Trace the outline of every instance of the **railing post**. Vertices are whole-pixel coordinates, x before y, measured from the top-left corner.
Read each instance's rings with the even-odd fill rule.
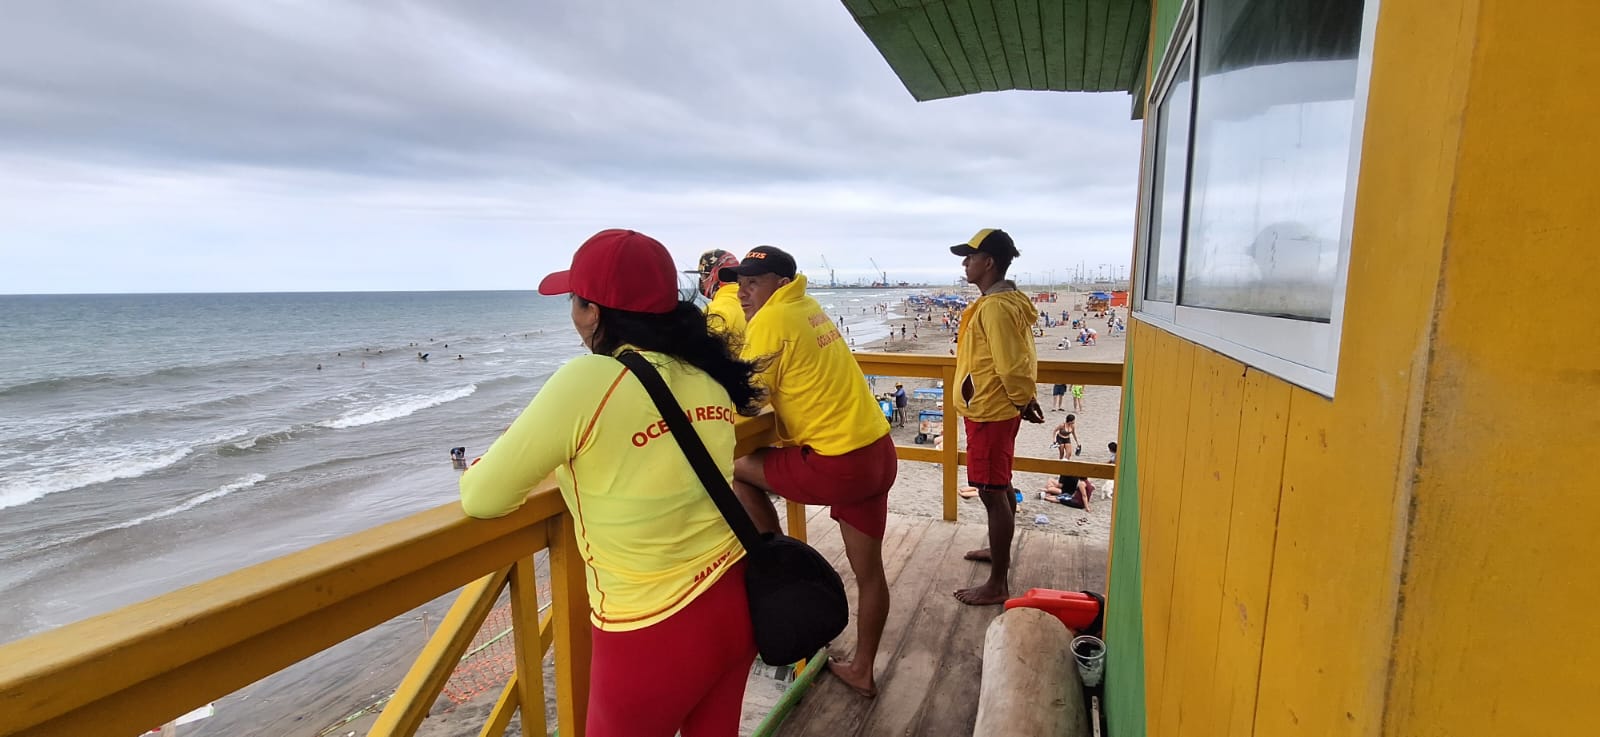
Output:
[[[539,604],[534,556],[527,556],[513,565],[510,578],[511,601],[516,668],[514,679],[516,684],[522,732],[526,737],[546,737],[548,733],[545,709],[545,687],[543,669],[544,649],[541,645]]]
[[[962,432],[961,423],[955,410],[956,405],[955,368],[953,364],[943,368],[944,384],[944,416],[942,437],[943,445],[942,453],[943,489],[943,518],[947,521],[957,521],[959,457],[959,443]]]
[[[804,504],[786,500],[786,510],[788,535],[803,542],[807,540],[807,529],[806,508]]]
[[[564,737],[583,737],[585,731],[592,648],[584,562],[578,550],[573,519],[569,512],[551,518],[548,524],[556,655],[557,707],[559,730]]]

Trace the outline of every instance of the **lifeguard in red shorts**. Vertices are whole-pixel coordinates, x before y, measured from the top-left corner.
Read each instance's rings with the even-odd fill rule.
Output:
[[[738,280],[740,300],[747,318],[743,357],[765,362],[760,379],[775,412],[785,447],[763,449],[735,461],[733,486],[760,531],[779,530],[778,514],[766,492],[772,491],[789,500],[827,506],[838,523],[858,589],[857,649],[850,659],[829,658],[828,669],[858,693],[870,697],[876,694],[873,668],[891,600],[881,557],[889,491],[897,474],[897,458],[888,423],[839,330],[814,298],[805,294],[806,278],[797,274],[793,257],[778,248],[763,246],[752,249],[737,267],[722,269],[723,281]]]
[[[959,382],[955,410],[962,417],[967,439],[969,484],[977,488],[986,509],[990,547],[966,553],[966,559],[992,563],[989,578],[984,584],[956,591],[955,598],[969,605],[1002,604],[1009,596],[1008,580],[1016,503],[1012,474],[1015,440],[1022,420],[1042,424],[1044,416],[1036,397],[1036,356],[1031,329],[1038,315],[1034,303],[1004,276],[1013,260],[1020,255],[1009,235],[998,229],[982,229],[966,243],[950,247],[953,253],[962,257],[966,280],[979,288],[982,295],[964,311],[960,323],[955,376]]]

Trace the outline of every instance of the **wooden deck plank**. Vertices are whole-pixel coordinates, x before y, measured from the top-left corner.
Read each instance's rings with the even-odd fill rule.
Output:
[[[987,536],[984,526],[891,514],[885,537],[885,565],[893,600],[878,658],[879,697],[864,700],[827,674],[821,677],[776,733],[784,737],[899,735],[969,736],[975,722],[983,640],[988,624],[1000,613],[1000,607],[967,607],[953,599],[954,590],[983,581],[988,566],[961,559],[966,550],[982,546]],[[1014,594],[1035,586],[1071,590],[1104,588],[1104,546],[1089,545],[1081,538],[1021,528],[1017,537],[1012,585]],[[854,603],[854,587],[835,527],[814,530],[813,543],[821,550],[839,550],[837,561]],[[850,652],[855,640],[853,626],[831,648],[836,652]]]
[[[902,518],[918,520],[921,524],[913,529],[916,535],[891,546],[890,534],[895,530],[896,515],[891,515],[891,525],[885,536],[885,568],[890,584],[892,601],[899,600],[899,606],[892,605],[879,652],[880,691],[890,687],[885,675],[891,670],[895,652],[905,644],[904,633],[916,603],[923,599],[935,570],[943,563],[955,526],[927,518]],[[836,679],[825,675],[814,684],[813,689],[786,725],[807,725],[779,733],[785,735],[836,735],[857,734],[857,729],[865,723],[877,701],[862,698]],[[830,648],[831,652],[848,653],[853,651],[855,641],[854,618],[851,627]]]
[[[988,624],[1002,611],[999,606],[972,607],[957,603],[953,624],[942,643],[944,649],[927,692],[925,707],[911,728],[894,734],[913,734],[934,737],[971,735],[975,723],[981,674],[983,637]],[[980,583],[988,574],[987,565],[962,561],[958,565],[968,566],[970,583]],[[980,535],[987,534],[982,525],[971,525]]]
[[[886,628],[886,635],[894,638],[893,644],[883,649],[888,656],[880,678],[880,693],[855,735],[915,734],[910,728],[927,705],[931,684],[945,653],[944,643],[960,609],[966,608],[953,598],[954,590],[971,584],[977,575],[975,566],[959,557],[970,547],[982,544],[982,527],[939,522],[925,536],[931,564],[916,599],[909,598],[917,591],[908,581],[896,590],[899,613],[905,618],[899,626]]]
[[[887,522],[882,551],[886,579],[892,588],[931,519],[911,516],[892,515]],[[840,538],[840,553],[834,564],[845,585],[850,609],[850,616],[845,631],[829,646],[830,654],[848,654],[854,651],[857,639],[856,630],[859,608],[859,602],[855,577],[845,554],[838,526],[834,524],[830,535],[835,538]]]

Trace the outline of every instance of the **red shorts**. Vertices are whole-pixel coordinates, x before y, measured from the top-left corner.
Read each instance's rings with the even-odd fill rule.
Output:
[[[882,539],[886,524],[888,491],[896,479],[898,462],[892,437],[885,435],[874,443],[838,456],[828,456],[817,453],[807,446],[774,448],[767,452],[764,462],[764,474],[773,491],[788,500],[808,504],[830,506],[830,516],[876,539]]]
[[[1007,420],[988,422],[977,422],[967,418],[963,418],[967,438],[968,470],[968,480],[971,485],[1010,488],[1012,476],[1015,442],[1020,427],[1021,417],[1017,416]]]
[[[683,609],[663,621],[638,630],[615,632],[594,629],[586,733],[594,737],[672,737],[680,732],[685,737],[721,737],[738,733],[747,678],[756,654],[744,581],[743,560],[728,568],[719,580]]]

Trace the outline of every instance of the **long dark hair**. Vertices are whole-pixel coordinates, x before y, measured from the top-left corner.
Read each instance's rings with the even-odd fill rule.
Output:
[[[687,362],[707,374],[728,392],[736,410],[747,417],[757,414],[765,402],[765,391],[754,380],[762,368],[761,363],[740,358],[725,333],[711,329],[705,314],[691,302],[680,301],[672,312],[661,314],[640,313],[599,306],[599,321],[593,343],[594,353],[610,355],[623,345],[630,345],[640,350],[662,353]],[[581,306],[593,304],[575,295]]]

